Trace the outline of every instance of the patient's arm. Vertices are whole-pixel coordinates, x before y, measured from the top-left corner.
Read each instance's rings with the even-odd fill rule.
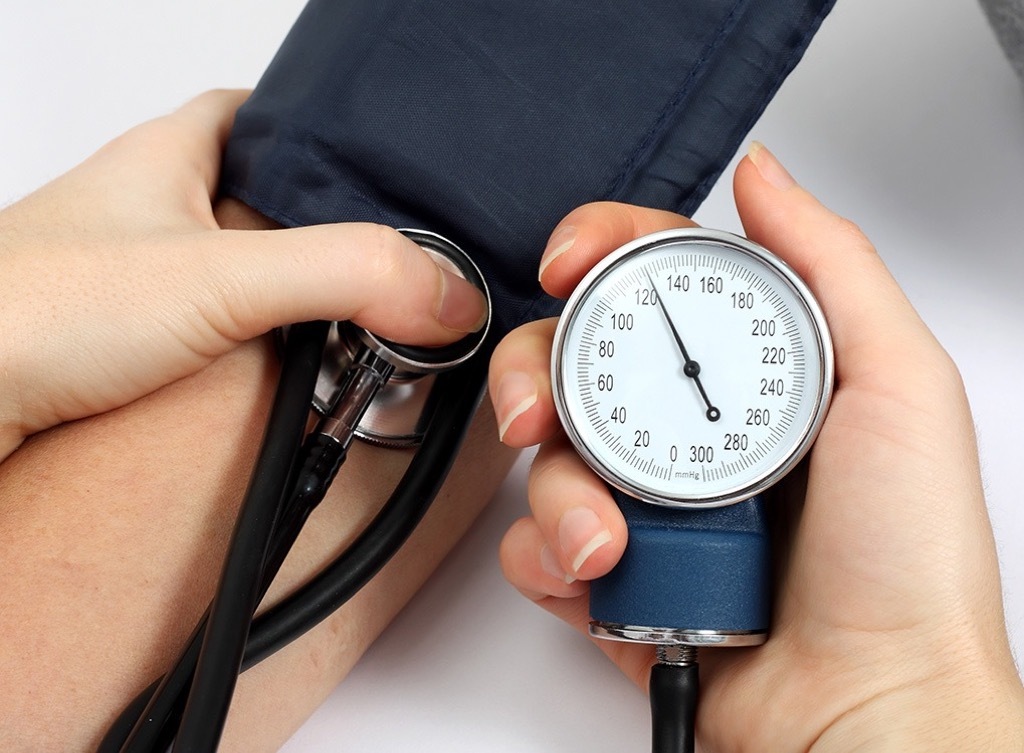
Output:
[[[125,704],[168,668],[212,596],[237,510],[262,433],[276,378],[276,357],[265,337],[237,346],[201,370],[114,411],[66,423],[32,436],[0,466],[0,633],[5,647],[0,657],[0,749],[7,751],[92,750]],[[491,496],[513,460],[513,451],[501,448],[489,409],[482,408],[448,483],[417,532],[388,567],[335,616],[241,678],[221,749],[244,751],[275,750],[299,726],[433,570]],[[408,463],[407,451],[375,449],[356,443],[334,489],[312,517],[267,598],[272,601],[293,588],[346,546],[378,510]],[[217,208],[217,221],[225,227],[267,228],[271,225],[242,205],[226,201]]]
[[[207,192],[216,181],[202,155],[217,162],[210,143],[199,138],[194,103],[188,111],[137,129],[85,165],[0,215],[4,329],[0,335],[0,429],[7,458],[0,466],[0,715],[0,750],[19,752],[94,750],[109,723],[134,696],[168,668],[213,594],[227,542],[260,440],[276,376],[276,359],[265,337],[234,343],[225,332],[261,325],[232,310],[228,330],[206,329],[210,316],[188,319],[211,294],[218,300],[230,244],[245,252],[247,239],[217,230]],[[416,535],[377,578],[331,619],[241,678],[222,750],[275,750],[329,692],[468,527],[508,469],[513,453],[499,447],[493,419],[482,409],[454,473]],[[314,514],[267,600],[290,590],[347,545],[381,506],[410,457],[408,452],[373,449],[356,444],[328,500]],[[305,306],[317,286],[338,290],[330,277],[351,268],[357,248],[342,257],[350,226],[252,234],[254,258],[238,255],[243,273],[230,288],[265,302],[254,318],[274,317],[274,296]],[[402,290],[429,293],[418,305],[429,311],[436,269],[413,245],[411,262],[424,262],[421,275],[385,268],[380,275],[398,277]],[[218,206],[215,219],[224,226],[266,228],[271,225],[238,203]],[[221,93],[196,100],[228,118],[239,97]],[[371,317],[373,308],[396,310],[391,295],[353,312],[354,317]],[[146,263],[153,258],[166,265],[167,275],[155,279]],[[187,148],[180,160],[168,159],[169,140]],[[291,241],[330,238],[318,260],[314,245]],[[287,267],[311,259],[319,265],[303,267],[285,280]],[[35,277],[17,274],[34,264],[45,270]],[[79,419],[36,432],[62,418]],[[401,239],[370,230],[370,238]],[[267,278],[274,290],[259,293]]]

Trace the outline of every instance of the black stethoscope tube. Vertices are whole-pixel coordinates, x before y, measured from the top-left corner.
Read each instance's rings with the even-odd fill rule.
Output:
[[[482,394],[486,380],[488,352],[482,352],[468,363],[448,373],[438,375],[431,419],[423,442],[389,500],[359,538],[311,581],[253,622],[241,667],[242,671],[255,665],[329,616],[371,579],[406,541],[431,504],[451,467]],[[112,725],[100,747],[99,753],[145,753],[166,750],[174,736],[186,691],[198,657],[203,625],[201,621],[173,670],[138,696]],[[261,581],[259,599],[264,594],[313,507],[291,504],[284,512],[276,527]]]
[[[258,617],[254,622],[242,667],[247,669],[273,654],[332,614],[374,577],[406,541],[429,508],[441,487],[458,453],[470,422],[481,399],[486,381],[489,353],[481,351],[469,362],[451,371],[438,375],[435,389],[441,391],[423,441],[389,499],[374,519],[350,547],[296,592]]]
[[[284,503],[308,420],[308,407],[311,403],[329,329],[328,322],[310,322],[294,326],[286,348],[286,357],[261,447],[228,548],[219,584],[209,611],[202,647],[174,746],[177,753],[198,753],[215,750],[220,739],[239,672],[253,615],[263,594],[262,586],[264,567],[273,542],[274,531]]]
[[[221,599],[222,623],[220,642],[228,638],[227,655],[218,679],[224,683],[224,674],[232,672],[237,675],[253,610],[265,591],[264,578],[252,576],[263,571],[269,543],[285,492],[294,481],[294,465],[308,418],[309,405],[320,367],[329,325],[323,321],[295,326],[295,338],[290,337],[263,441],[229,549],[228,562],[236,558],[233,572],[226,565],[216,597],[190,638],[175,669],[137,698],[112,726],[100,746],[99,751],[157,750],[164,724],[157,721],[154,706],[173,698],[172,707],[182,708],[177,703],[193,680],[194,670],[199,663],[203,638],[208,634],[209,618],[217,601]],[[226,584],[234,590],[240,573],[246,576],[239,593],[240,599],[223,599]],[[235,679],[229,677],[226,697],[229,703]]]

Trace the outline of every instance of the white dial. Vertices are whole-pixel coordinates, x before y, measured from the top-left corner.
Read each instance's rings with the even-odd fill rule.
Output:
[[[594,470],[617,489],[652,503],[691,507],[717,506],[741,501],[767,488],[793,467],[807,451],[823,421],[831,395],[833,375],[832,346],[823,315],[806,286],[787,265],[756,244],[731,234],[699,229],[671,230],[643,237],[614,252],[590,272],[570,298],[556,331],[552,372],[558,415],[577,449]]]

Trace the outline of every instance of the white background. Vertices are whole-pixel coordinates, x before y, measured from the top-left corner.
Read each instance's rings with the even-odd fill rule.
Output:
[[[961,367],[976,416],[990,510],[999,546],[1008,619],[1018,657],[1024,649],[1024,520],[1016,479],[1024,444],[1024,246],[1024,94],[975,4],[950,0],[841,0],[808,53],[752,134],[769,145],[803,184],[866,229],[927,321]],[[582,638],[520,598],[502,581],[496,562],[497,543],[504,528],[525,508],[522,465],[474,531],[341,687],[285,748],[290,753],[313,751],[609,751],[645,749],[648,733],[646,700]],[[302,4],[299,0],[255,4],[238,0],[182,0],[157,3],[138,0],[44,0],[6,5],[0,21],[0,204],[8,203],[71,166],[110,138],[138,121],[163,113],[205,87],[254,85]],[[696,217],[704,225],[739,231],[725,179]]]

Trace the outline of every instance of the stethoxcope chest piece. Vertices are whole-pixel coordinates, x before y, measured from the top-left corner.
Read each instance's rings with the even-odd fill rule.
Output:
[[[418,244],[439,265],[473,283],[486,297],[489,317],[482,328],[447,346],[437,347],[408,346],[381,338],[349,322],[335,322],[330,331],[314,396],[313,408],[324,417],[338,410],[338,402],[353,368],[367,359],[362,355],[368,351],[394,368],[389,377],[378,389],[359,420],[354,434],[361,439],[384,447],[412,447],[420,444],[426,429],[427,407],[437,373],[456,367],[474,355],[486,340],[491,320],[489,291],[479,268],[463,250],[442,236],[428,231],[412,229],[399,229],[402,233]]]

